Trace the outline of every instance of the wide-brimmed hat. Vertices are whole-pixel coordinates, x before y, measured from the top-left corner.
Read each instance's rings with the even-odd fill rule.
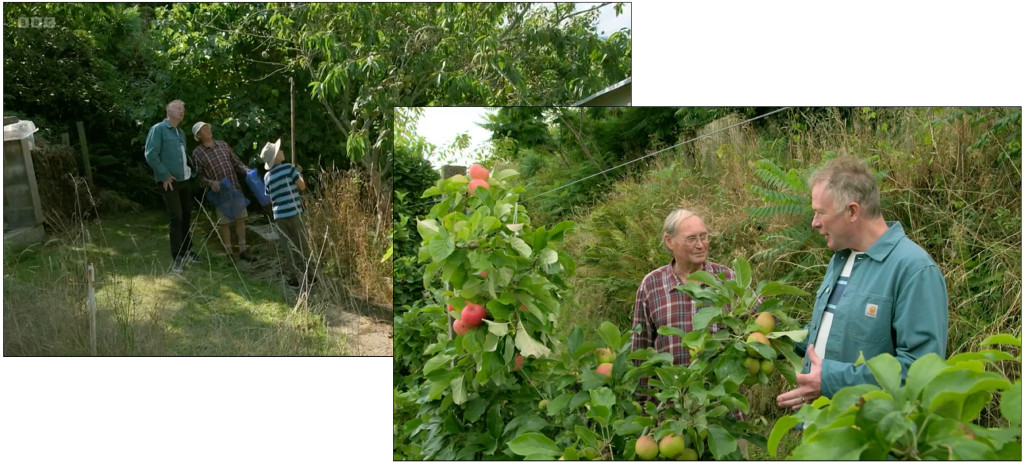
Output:
[[[272,165],[270,164],[275,160],[277,153],[280,151],[281,141],[280,137],[276,142],[270,143],[268,142],[263,148],[260,155],[261,159],[264,163],[267,170],[271,169]]]
[[[199,121],[192,126],[192,131],[194,135],[194,139],[199,142],[198,136],[198,132],[202,129],[203,125],[208,125],[210,124],[200,121]]]

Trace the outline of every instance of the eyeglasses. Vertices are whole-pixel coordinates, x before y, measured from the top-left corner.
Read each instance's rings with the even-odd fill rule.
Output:
[[[682,239],[682,240],[686,245],[691,246],[695,245],[699,239],[702,243],[709,243],[710,237],[708,233],[704,233],[696,236],[689,236]]]

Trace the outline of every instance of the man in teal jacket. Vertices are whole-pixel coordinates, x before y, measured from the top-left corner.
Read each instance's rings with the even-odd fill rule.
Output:
[[[904,379],[911,363],[930,352],[945,357],[948,332],[948,295],[943,275],[928,253],[908,238],[899,222],[886,222],[881,214],[877,181],[864,161],[844,158],[827,162],[807,182],[812,189],[813,227],[825,236],[829,248],[835,251],[817,294],[806,341],[796,347],[798,352],[805,351],[803,372],[797,375],[797,387],[776,397],[778,406],[796,409],[820,396],[832,397],[838,390],[846,386],[876,382],[866,365],[853,366],[862,352],[866,360],[884,352],[898,358]]]
[[[172,272],[181,273],[185,262],[199,262],[192,252],[191,232],[190,234],[192,193],[194,187],[193,172],[186,157],[184,132],[178,127],[184,116],[184,103],[180,100],[174,100],[167,105],[166,112],[167,118],[151,127],[146,140],[145,153],[146,162],[153,168],[154,178],[161,193],[169,216],[170,251],[174,262]]]

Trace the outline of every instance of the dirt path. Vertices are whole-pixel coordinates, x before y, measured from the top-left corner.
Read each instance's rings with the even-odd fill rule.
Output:
[[[334,311],[329,311],[327,315],[327,322],[331,331],[346,338],[347,354],[355,356],[393,356],[393,312],[392,308],[379,304],[372,303],[360,298],[349,297],[344,300],[344,308],[338,308]]]

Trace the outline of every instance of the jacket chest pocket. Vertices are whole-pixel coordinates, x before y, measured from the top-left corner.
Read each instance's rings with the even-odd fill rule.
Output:
[[[892,344],[891,335],[893,315],[893,298],[865,292],[857,292],[852,294],[844,294],[842,308],[846,321],[844,328],[849,337],[859,342],[876,344],[883,343]]]

